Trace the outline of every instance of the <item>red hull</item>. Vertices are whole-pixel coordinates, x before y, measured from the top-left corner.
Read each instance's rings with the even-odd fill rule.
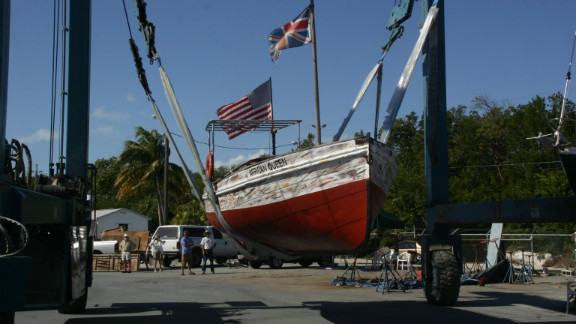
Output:
[[[233,230],[245,237],[249,237],[255,241],[289,252],[306,253],[316,253],[355,250],[363,246],[369,236],[371,223],[385,201],[386,194],[375,185],[370,186],[369,180],[363,180],[350,183],[333,188],[289,199],[245,209],[238,209],[222,211],[223,217]],[[207,216],[209,221],[221,231],[226,232],[213,212],[208,212]]]

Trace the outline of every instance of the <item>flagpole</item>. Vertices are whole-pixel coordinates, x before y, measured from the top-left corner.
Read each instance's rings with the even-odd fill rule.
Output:
[[[272,126],[270,130],[270,131],[272,138],[272,155],[275,156],[276,154],[276,139],[275,134],[276,136],[277,131],[274,127],[274,112],[273,107],[272,90],[271,92],[272,87],[271,80],[271,76],[269,79],[269,89],[270,101],[272,116],[271,121],[272,119]]]
[[[316,45],[315,28],[314,5],[314,1],[310,0],[310,10],[311,30],[311,34],[313,49],[313,57],[314,75],[315,97],[315,101],[316,129],[316,141],[317,145],[321,145],[321,126],[320,119],[319,96],[318,81],[317,58]]]

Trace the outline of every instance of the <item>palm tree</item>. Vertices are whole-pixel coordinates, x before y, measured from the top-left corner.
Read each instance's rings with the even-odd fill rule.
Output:
[[[136,129],[136,141],[125,141],[123,151],[118,159],[120,170],[115,182],[115,186],[118,187],[117,199],[150,194],[155,194],[157,201],[159,225],[167,224],[168,215],[164,214],[164,198],[163,191],[164,175],[165,155],[164,136],[155,130],[148,131],[139,126]],[[184,190],[177,174],[179,166],[169,163],[168,187],[168,192],[173,196],[178,197],[183,195]]]

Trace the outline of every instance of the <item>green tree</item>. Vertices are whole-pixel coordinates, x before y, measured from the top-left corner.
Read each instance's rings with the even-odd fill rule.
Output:
[[[119,165],[117,162],[117,157],[112,157],[108,159],[99,159],[94,162],[95,170],[91,170],[94,174],[96,180],[91,189],[93,195],[95,195],[96,204],[95,208],[100,209],[113,208],[117,207],[118,202],[115,198],[117,193],[117,190],[114,185],[117,176],[119,172]]]
[[[387,200],[384,206],[384,209],[404,220],[407,226],[415,225],[420,227],[425,225],[425,211],[424,207],[425,197],[425,191],[423,141],[423,127],[421,122],[414,112],[401,119],[396,120],[389,140],[389,144],[397,154],[398,173],[395,179]]]
[[[205,212],[200,203],[197,199],[193,198],[187,202],[183,204],[177,205],[175,215],[171,220],[171,224],[176,225],[182,224],[199,225],[209,225]]]
[[[125,199],[150,195],[154,196],[157,203],[157,211],[159,224],[166,224],[168,219],[168,215],[164,215],[164,211],[162,207],[164,203],[164,167],[166,160],[165,156],[164,137],[155,130],[148,131],[140,127],[136,127],[136,141],[125,141],[123,151],[118,159],[119,169],[119,173],[114,184],[118,189],[116,196],[117,199]],[[183,197],[185,190],[182,185],[180,167],[172,163],[169,163],[168,182],[168,192],[171,197]]]
[[[546,98],[537,96],[528,103],[515,106],[500,104],[488,97],[478,97],[474,99],[472,107],[458,106],[447,110],[449,182],[450,202],[457,203],[531,198],[538,196],[559,196],[572,194],[567,181],[557,157],[552,149],[538,145],[536,141],[526,138],[537,136],[539,132],[550,133],[555,131],[562,101],[562,95],[558,93]],[[398,174],[391,189],[385,206],[386,210],[400,217],[407,225],[424,226],[426,221],[425,212],[424,134],[422,122],[414,112],[402,119],[398,119],[394,125],[389,144],[397,152]],[[565,224],[548,225],[527,223],[527,224],[509,224],[509,229],[540,228],[563,228]],[[573,122],[564,125],[563,134],[573,138],[576,134],[576,126]],[[566,105],[567,109],[567,118],[573,120],[576,115],[574,103],[568,101]],[[470,228],[480,224],[469,224]]]
[[[315,139],[315,135],[312,133],[308,133],[307,138],[302,141],[298,146],[297,149],[305,149],[310,148],[316,145]]]

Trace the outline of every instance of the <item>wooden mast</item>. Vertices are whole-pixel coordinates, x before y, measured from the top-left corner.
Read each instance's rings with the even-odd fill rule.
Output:
[[[315,98],[315,104],[316,126],[315,124],[316,132],[316,141],[317,145],[321,145],[321,129],[322,127],[320,121],[319,95],[318,82],[317,56],[316,47],[315,27],[314,6],[314,1],[310,0],[310,10],[311,30],[311,34],[313,49],[313,58],[314,76]]]

